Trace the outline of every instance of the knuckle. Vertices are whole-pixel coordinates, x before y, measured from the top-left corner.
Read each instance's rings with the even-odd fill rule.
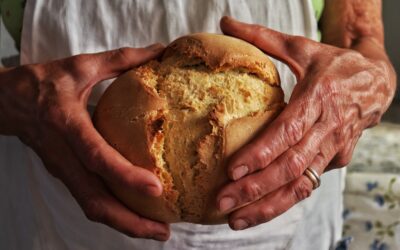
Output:
[[[303,136],[304,126],[303,122],[297,119],[294,119],[283,123],[284,135],[287,137],[283,139],[289,140],[288,141],[289,145],[292,146],[298,142]]]
[[[326,126],[324,127],[330,131],[330,132],[335,133],[342,132],[342,128],[344,123],[345,118],[345,114],[342,110],[338,105],[335,100],[324,100],[323,102],[323,106],[320,118],[320,122],[321,122]],[[349,112],[347,115],[350,116]]]
[[[301,176],[303,173],[304,166],[308,165],[307,164],[307,159],[305,155],[300,151],[296,150],[292,148],[287,151],[287,157],[285,166],[287,171],[286,172],[288,173],[289,181],[297,178]]]
[[[330,122],[331,120],[331,126],[336,129],[340,129],[343,125],[345,120],[345,115],[341,108],[332,108],[330,109],[329,110],[329,114],[331,117]],[[337,104],[333,103],[330,104],[332,104],[331,107],[337,107]]]
[[[79,55],[72,56],[70,61],[68,61],[74,68],[79,69],[81,65],[89,64],[92,57],[92,55],[90,54],[77,54]]]
[[[88,150],[87,157],[87,168],[95,172],[100,173],[105,171],[107,167],[104,161],[103,162],[102,150],[97,147],[90,147],[89,145],[90,149]]]
[[[105,52],[103,55],[102,60],[107,63],[111,63],[116,61],[119,62],[124,65],[128,65],[131,64],[132,60],[133,59],[129,59],[132,58],[132,48],[126,47],[122,47],[117,49]]]
[[[296,201],[301,201],[307,198],[311,195],[312,189],[312,187],[305,181],[307,180],[303,180],[298,183],[299,184],[293,185],[293,191]]]
[[[312,52],[320,48],[319,44],[314,42],[307,38],[302,36],[292,36],[286,35],[286,41],[285,46],[287,51],[298,54],[298,51],[301,51]]]
[[[88,77],[94,77],[98,72],[98,67],[99,61],[96,56],[88,54],[79,54],[66,59],[63,63],[65,68],[71,75],[75,80],[80,80],[85,79]]]
[[[257,43],[255,44],[261,43],[263,39],[262,36],[259,35],[264,33],[266,29],[262,25],[254,24],[253,23],[252,30],[252,35],[250,41],[253,43]]]
[[[263,190],[261,185],[256,182],[248,182],[243,186],[242,191],[242,197],[243,201],[253,201],[257,200],[263,196]]]
[[[272,206],[262,206],[259,210],[259,216],[260,218],[258,219],[259,223],[265,222],[270,220],[278,215],[275,208]]]
[[[123,48],[118,48],[116,51],[116,53],[117,57],[121,59],[125,62],[126,62],[130,61],[128,60],[129,56],[132,51],[132,49],[127,47],[121,47]]]
[[[333,132],[340,130],[342,126],[344,120],[340,114],[336,111],[336,112],[331,113],[332,117],[330,124],[328,125]]]
[[[255,159],[257,163],[257,166],[253,166],[258,169],[266,167],[270,162],[270,157],[271,159],[272,152],[269,147],[264,147],[266,146],[262,147],[256,151]]]
[[[92,198],[87,198],[85,202],[83,204],[83,210],[86,216],[89,220],[97,222],[104,223],[106,222],[106,209],[104,205],[101,200],[97,197],[90,197]]]
[[[126,65],[128,68],[133,66],[137,64],[139,62],[136,56],[133,56],[138,54],[138,50],[133,49],[128,47],[123,47],[118,49],[117,48],[115,56],[117,60],[118,61],[122,64],[120,65]],[[142,54],[145,55],[147,54]]]

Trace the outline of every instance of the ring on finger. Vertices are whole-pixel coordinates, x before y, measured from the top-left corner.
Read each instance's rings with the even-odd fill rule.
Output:
[[[313,168],[309,167],[302,173],[309,178],[313,184],[313,188],[314,190],[320,186],[321,182],[320,178],[317,173]]]

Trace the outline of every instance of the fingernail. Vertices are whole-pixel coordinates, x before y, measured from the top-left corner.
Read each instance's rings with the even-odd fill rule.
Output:
[[[233,224],[234,231],[235,230],[242,230],[248,227],[248,223],[244,220],[242,219],[237,219]]]
[[[238,167],[236,167],[233,171],[233,178],[234,180],[238,180],[239,179],[247,174],[249,170],[247,166],[246,165],[242,165]]]
[[[152,196],[160,196],[162,192],[162,191],[159,186],[153,185],[148,185],[144,188],[146,189],[146,193]]]
[[[148,49],[154,52],[157,52],[163,49],[164,49],[164,45],[160,43],[157,43],[150,45],[145,48]]]
[[[221,199],[219,203],[219,208],[221,212],[224,212],[228,210],[233,208],[234,207],[236,202],[235,201],[235,200],[230,197],[225,197]]]

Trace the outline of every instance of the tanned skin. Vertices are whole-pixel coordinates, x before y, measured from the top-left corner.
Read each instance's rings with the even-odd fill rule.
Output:
[[[159,56],[165,48],[159,44],[146,48],[125,48],[94,54],[83,54],[42,64],[26,65],[14,68],[4,69],[0,72],[0,134],[18,136],[22,142],[31,147],[40,157],[48,171],[65,184],[84,212],[88,219],[105,224],[131,237],[150,238],[163,241],[169,239],[169,225],[146,219],[130,210],[109,192],[102,179],[113,182],[122,183],[126,186],[127,190],[133,189],[141,191],[145,195],[159,196],[162,192],[162,185],[156,176],[143,168],[133,165],[109,145],[94,128],[89,114],[86,108],[88,98],[95,84],[103,80],[115,77],[129,69],[135,67]]]
[[[385,51],[383,40],[383,27],[381,13],[381,0],[327,0],[321,22],[322,34],[322,43],[315,42],[303,37],[287,35],[261,26],[242,23],[226,17],[221,20],[221,27],[224,33],[243,39],[255,45],[268,54],[288,64],[297,77],[297,83],[286,109],[258,137],[238,151],[231,159],[227,168],[227,172],[232,181],[223,188],[217,198],[217,203],[221,211],[229,213],[229,225],[236,231],[264,223],[283,213],[300,201],[311,195],[313,186],[309,178],[303,174],[306,168],[311,167],[321,175],[328,170],[345,166],[350,162],[354,148],[363,130],[377,124],[391,103],[396,87],[396,75]]]
[[[294,37],[260,26],[241,23],[227,17],[221,19],[221,28],[224,33],[249,41],[267,53],[287,63],[296,75],[298,83],[285,110],[260,136],[237,152],[232,158],[227,170],[232,182],[225,186],[217,198],[219,208],[229,214],[229,225],[235,230],[244,229],[271,220],[311,194],[313,184],[302,174],[307,167],[312,167],[320,174],[329,169],[345,166],[351,158],[353,149],[363,130],[377,124],[393,98],[396,80],[395,73],[383,47],[383,33],[381,17],[381,0],[332,0],[327,2],[321,23],[323,43],[315,42],[303,37]],[[143,191],[144,195],[159,196],[163,189],[158,179],[148,171],[133,165],[107,144],[94,128],[86,109],[87,99],[94,85],[101,80],[114,77],[159,55],[164,47],[156,45],[149,48],[137,49],[127,48],[95,54],[84,54],[42,64],[28,65],[0,70],[0,134],[17,136],[40,156],[49,172],[62,181],[77,201],[89,219],[105,224],[131,237],[150,238],[158,240],[168,240],[170,231],[168,225],[148,220],[128,209],[109,193],[99,176],[110,181],[124,183],[126,187]],[[250,204],[231,212],[236,207],[249,202]]]

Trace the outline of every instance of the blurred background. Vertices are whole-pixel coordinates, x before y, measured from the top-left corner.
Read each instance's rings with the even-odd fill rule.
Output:
[[[400,1],[396,0],[383,0],[383,16],[385,32],[385,45],[390,58],[392,62],[395,67],[398,77],[398,82],[399,84],[400,62],[400,48],[399,50],[400,42]],[[400,123],[400,91],[398,87],[395,99],[391,107],[385,115],[384,120]]]
[[[381,124],[371,129],[365,131],[355,149],[352,162],[347,168],[346,185],[344,192],[344,210],[343,214],[344,222],[343,228],[344,230],[343,241],[338,245],[337,250],[349,249],[360,250],[368,249],[375,250],[381,250],[400,249],[400,92],[398,88],[394,101],[384,116]],[[392,62],[396,69],[398,76],[400,72],[400,0],[383,0],[383,16],[385,31],[385,45]],[[5,28],[0,17],[0,66],[13,66],[18,65],[19,59],[18,52],[13,40]]]

